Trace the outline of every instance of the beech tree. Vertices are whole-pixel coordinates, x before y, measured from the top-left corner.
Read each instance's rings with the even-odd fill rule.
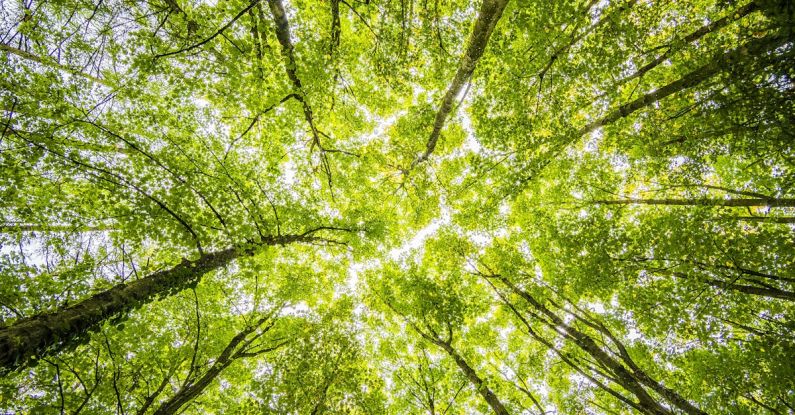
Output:
[[[348,414],[795,414],[795,47],[795,6],[786,0],[600,1],[230,0],[225,2],[181,0],[8,0],[0,8],[0,413],[173,414],[183,413]]]

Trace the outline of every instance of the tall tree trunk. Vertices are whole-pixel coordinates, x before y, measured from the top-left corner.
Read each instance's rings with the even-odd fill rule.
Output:
[[[573,313],[569,311],[578,320],[595,329],[604,335],[615,345],[618,350],[618,356],[631,371],[634,377],[641,383],[647,386],[672,403],[689,414],[703,414],[700,410],[687,400],[673,390],[665,386],[651,377],[635,363],[625,346],[604,324],[590,316],[590,313],[577,306],[574,302],[568,301],[580,314]],[[553,302],[556,307],[561,307]]]
[[[516,317],[520,320],[527,330],[529,335],[552,351],[565,363],[570,367],[586,378],[602,390],[624,403],[644,414],[655,414],[655,408],[647,408],[627,398],[611,387],[602,382],[587,372],[575,362],[576,358],[562,351],[551,342],[540,335],[524,315],[520,313],[514,304],[510,302],[506,296],[488,279],[492,276],[486,276],[486,280],[500,298]]]
[[[312,136],[311,150],[317,147],[320,151],[320,162],[328,183],[330,190],[332,187],[332,174],[330,162],[329,163],[327,152],[339,152],[339,150],[327,149],[322,143],[320,137],[322,133],[318,129],[315,122],[313,110],[306,97],[302,82],[298,76],[297,69],[297,64],[294,52],[294,46],[291,39],[289,21],[282,0],[269,0],[268,2],[272,17],[275,26],[276,36],[282,48],[282,53],[286,61],[285,66],[286,72],[295,90],[294,98],[301,103],[305,121],[309,125]],[[339,43],[339,33],[337,33],[337,39],[333,40]]]
[[[312,242],[320,239],[310,235],[314,230],[300,235],[285,235],[265,238],[258,247],[247,250],[232,248],[210,253],[206,253],[193,262],[185,260],[172,268],[157,272],[135,281],[119,285],[92,296],[76,304],[63,309],[20,319],[9,326],[0,328],[0,372],[13,370],[27,363],[31,358],[59,353],[67,347],[85,339],[85,334],[93,328],[98,327],[111,317],[131,311],[158,298],[169,296],[199,282],[203,275],[228,264],[238,257],[252,255],[264,246],[289,244],[295,242]]]
[[[789,38],[785,34],[779,33],[773,33],[761,38],[752,40],[736,48],[714,57],[709,62],[676,80],[625,104],[620,105],[600,118],[589,123],[577,130],[569,133],[553,146],[548,148],[543,155],[538,158],[534,164],[526,167],[524,177],[520,182],[525,182],[530,180],[552,162],[560,152],[586,135],[602,127],[613,123],[626,117],[663,99],[696,86],[731,67],[735,67],[739,64],[746,61],[756,59],[763,65],[767,66],[780,60],[780,56],[770,52],[787,43]]]
[[[537,311],[549,319],[550,325],[563,330],[564,334],[574,342],[578,347],[591,356],[611,372],[618,383],[637,398],[640,405],[649,409],[652,414],[670,414],[671,412],[654,399],[640,383],[646,383],[600,347],[596,343],[591,337],[566,323],[560,317],[538,301],[526,291],[520,289],[504,276],[497,277],[513,292],[521,297]],[[653,384],[651,389],[657,389],[670,402],[689,415],[707,415],[705,413],[671,390],[653,387],[662,385],[652,380],[644,373],[646,380]]]
[[[331,36],[329,50],[329,54],[333,59],[336,48],[339,46],[341,33],[339,4],[340,0],[330,0],[331,8],[331,14],[332,18],[331,29]]]
[[[154,392],[146,397],[141,407],[136,411],[136,415],[145,415],[148,410],[154,402],[156,398],[160,395],[168,384],[173,373],[169,372],[163,379]]]
[[[724,281],[712,279],[704,279],[694,278],[680,272],[671,272],[670,274],[678,278],[691,279],[699,281],[702,281],[708,285],[715,287],[753,295],[780,299],[795,302],[795,292],[785,290],[767,285],[763,287],[739,284],[729,281]]]
[[[466,361],[452,346],[453,338],[453,334],[451,325],[447,324],[447,340],[443,339],[438,333],[429,326],[426,325],[428,332],[419,328],[416,324],[400,313],[388,302],[384,303],[395,313],[402,316],[412,329],[416,332],[423,338],[442,349],[452,358],[471,384],[497,415],[508,415],[509,413],[499,399],[477,374],[477,373]]]
[[[209,369],[198,380],[186,383],[170,398],[159,407],[152,415],[170,415],[179,413],[183,406],[189,403],[198,396],[217,378],[219,374],[238,358],[252,356],[272,351],[284,345],[285,343],[253,352],[247,352],[246,348],[255,340],[260,337],[271,328],[272,324],[266,327],[258,333],[254,333],[273,316],[266,316],[257,321],[254,325],[247,327],[236,335],[225,348]]]
[[[762,207],[766,206],[773,207],[795,207],[795,199],[787,198],[771,198],[737,199],[710,199],[706,198],[700,199],[643,199],[627,198],[629,199],[607,200],[594,200],[590,202],[607,205],[634,205],[638,204],[653,205],[682,206],[711,206],[734,207]]]
[[[676,93],[696,86],[715,75],[739,63],[756,57],[766,65],[778,60],[778,56],[766,54],[768,52],[774,50],[788,41],[787,37],[779,33],[775,33],[761,38],[752,40],[741,46],[726,52],[714,58],[710,62],[685,75],[681,78],[640,97],[630,102],[626,103],[611,111],[601,118],[586,125],[576,132],[572,139],[575,140],[601,127],[612,123],[626,117],[639,110]]]
[[[696,42],[704,36],[714,32],[726,26],[759,9],[758,5],[754,1],[735,11],[724,17],[699,28],[682,39],[682,43],[686,44]],[[659,56],[642,67],[632,74],[626,77],[621,79],[610,88],[614,90],[620,86],[632,80],[643,76],[648,72],[661,64],[671,57],[678,49],[674,48],[673,45],[669,45],[664,53],[660,54]]]
[[[424,161],[433,153],[446,119],[451,111],[455,100],[474,71],[478,61],[484,53],[488,41],[509,0],[483,0],[473,31],[470,36],[467,48],[461,59],[457,72],[442,100],[441,105],[436,115],[432,132],[426,144],[426,150],[414,161],[412,166]]]
[[[289,22],[283,5],[281,0],[269,0],[268,2],[275,27],[276,36],[282,48],[282,53],[285,59],[285,70],[296,92],[295,98],[302,104],[305,119],[309,125],[313,135],[314,145],[318,145],[322,149],[317,129],[315,125],[313,111],[306,99],[304,95],[303,86],[297,72],[297,63],[295,58],[294,49],[291,38]]]
[[[488,404],[497,415],[508,415],[509,413],[499,399],[488,386],[484,384],[483,380],[478,376],[476,372],[456,350],[452,347],[450,343],[440,341],[435,343],[451,356],[457,365],[480,395]]]
[[[773,223],[782,224],[791,224],[795,223],[795,217],[787,216],[788,217],[776,216],[742,216],[734,218],[727,218],[730,219],[734,219],[742,221],[753,222]]]

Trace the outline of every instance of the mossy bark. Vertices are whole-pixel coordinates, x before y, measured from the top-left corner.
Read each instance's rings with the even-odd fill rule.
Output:
[[[80,339],[91,329],[97,327],[110,317],[131,311],[159,297],[164,297],[175,293],[199,281],[203,275],[230,262],[242,253],[231,248],[224,250],[206,254],[194,261],[185,261],[171,268],[151,274],[138,280],[124,284],[120,284],[66,308],[21,319],[7,327],[0,328],[0,366],[4,370],[12,370],[24,364],[34,357],[59,351],[72,344],[79,343]]]

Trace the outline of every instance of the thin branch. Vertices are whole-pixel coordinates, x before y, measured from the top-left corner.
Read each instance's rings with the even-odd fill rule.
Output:
[[[232,19],[210,36],[196,44],[177,50],[156,55],[155,59],[166,57],[190,51],[206,44],[221,34],[232,25],[240,18],[259,3],[260,0],[253,0],[247,7],[242,10]]]

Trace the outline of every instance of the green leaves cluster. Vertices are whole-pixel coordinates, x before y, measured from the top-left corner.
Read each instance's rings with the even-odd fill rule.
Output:
[[[404,413],[787,414],[795,412],[795,239],[795,185],[793,6],[789,1],[603,1],[513,0],[505,7],[481,57],[472,61],[467,48],[487,23],[479,10],[500,6],[501,1],[328,0],[132,1],[14,0],[0,6],[0,352],[0,413],[157,413],[380,414]],[[120,308],[116,290],[153,281]],[[469,64],[474,66],[446,111],[445,96]],[[437,120],[443,121],[438,141],[429,146]],[[222,258],[202,269],[207,258]]]

